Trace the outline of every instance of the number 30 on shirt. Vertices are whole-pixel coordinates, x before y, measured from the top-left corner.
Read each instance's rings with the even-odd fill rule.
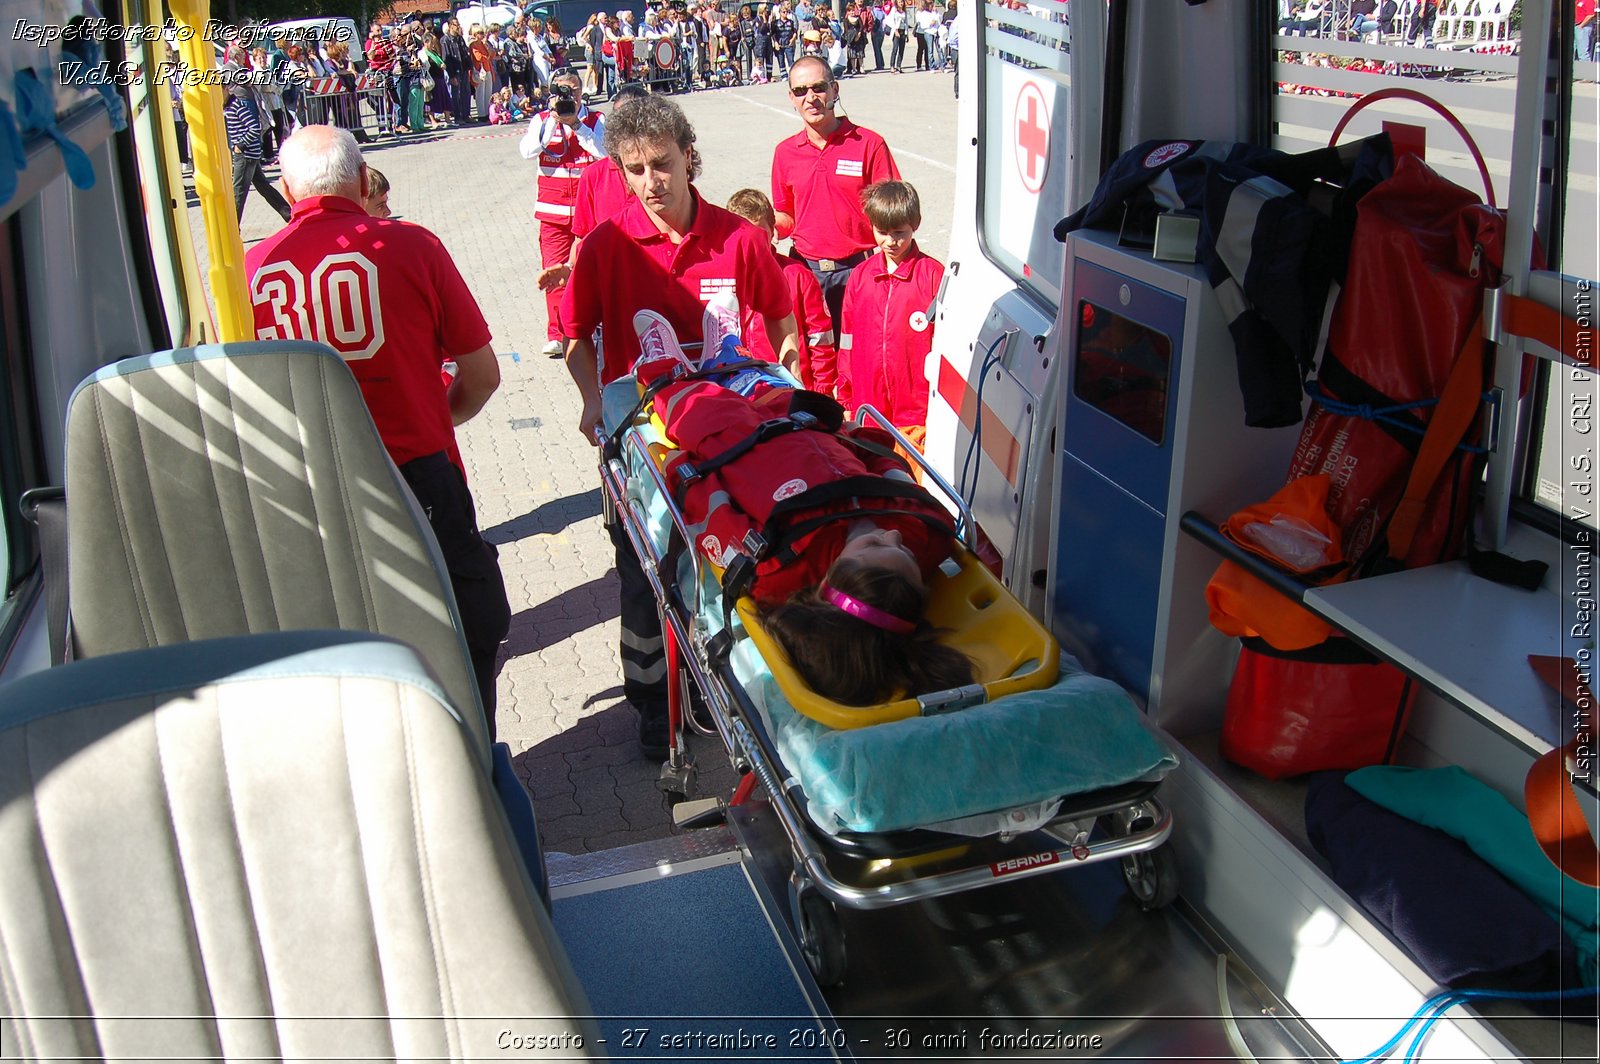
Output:
[[[252,280],[250,297],[257,308],[266,307],[272,323],[261,325],[261,314],[257,313],[257,338],[263,340],[316,340],[327,344],[348,360],[371,359],[385,342],[377,271],[373,263],[361,252],[325,256],[308,278],[294,262],[281,261],[263,265]]]

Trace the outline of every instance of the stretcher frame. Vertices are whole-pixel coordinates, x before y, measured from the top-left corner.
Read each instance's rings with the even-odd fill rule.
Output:
[[[682,829],[718,821],[729,807],[747,803],[759,783],[788,840],[792,857],[788,899],[804,955],[820,983],[831,986],[844,976],[843,940],[833,905],[869,911],[1118,859],[1131,891],[1144,909],[1160,908],[1176,897],[1176,864],[1165,844],[1173,828],[1172,814],[1155,795],[1159,782],[1137,782],[1066,797],[1050,821],[1029,831],[974,838],[921,828],[873,835],[828,835],[810,823],[801,782],[786,772],[758,710],[734,672],[728,654],[713,654],[704,617],[704,566],[685,518],[668,487],[653,443],[636,422],[625,427],[616,453],[607,455],[605,429],[598,428],[603,520],[620,520],[657,601],[668,681],[669,752],[657,782],[674,807],[674,822]],[[696,769],[682,730],[686,725],[703,735],[717,735],[742,779],[731,799],[695,801]],[[946,496],[958,512],[958,536],[971,549],[977,529],[966,503],[878,410],[864,405],[855,420],[884,428],[919,466],[924,480]],[[649,530],[643,493],[625,459],[631,453],[666,506],[678,548],[658,549]],[[917,699],[926,711],[982,701],[981,684],[946,692],[932,692]],[[688,682],[698,686],[711,720],[702,723],[689,711]],[[677,575],[680,557],[688,555],[695,600],[685,601]],[[1106,829],[1095,835],[1103,817]]]

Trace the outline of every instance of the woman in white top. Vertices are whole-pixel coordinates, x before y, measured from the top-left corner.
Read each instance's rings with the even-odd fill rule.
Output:
[[[894,0],[883,19],[884,35],[891,37],[891,50],[889,69],[896,73],[902,72],[908,27],[904,0]]]
[[[821,45],[825,58],[831,69],[834,79],[844,77],[847,58],[846,49],[830,30],[824,30],[821,34]]]
[[[529,18],[527,26],[526,41],[530,54],[530,60],[540,86],[548,86],[551,75],[551,54],[548,36],[543,20],[537,17]]]
[[[932,36],[936,31],[938,16],[933,10],[929,0],[922,0],[914,17],[917,49],[916,54],[916,65],[918,70],[928,70],[933,68],[933,59]]]

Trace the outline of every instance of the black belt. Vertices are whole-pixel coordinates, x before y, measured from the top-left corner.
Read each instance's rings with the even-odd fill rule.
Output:
[[[822,272],[834,272],[851,268],[865,261],[868,251],[858,251],[857,253],[842,259],[810,259],[800,256],[801,260],[814,270]]]

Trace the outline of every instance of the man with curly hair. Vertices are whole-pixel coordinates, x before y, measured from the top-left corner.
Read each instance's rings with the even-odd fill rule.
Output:
[[[630,372],[642,349],[632,321],[639,311],[650,310],[662,316],[681,338],[701,337],[708,301],[733,304],[744,320],[759,321],[773,350],[789,365],[798,357],[798,334],[788,290],[765,233],[730,212],[704,200],[691,182],[701,168],[693,128],[678,105],[654,94],[616,111],[608,119],[604,145],[633,194],[624,210],[596,226],[581,243],[559,314],[569,342],[565,363],[582,396],[581,433],[592,444],[601,421],[601,386]],[[639,713],[640,745],[647,758],[665,756],[667,749],[666,680],[659,621],[648,582],[620,524],[611,529],[621,590],[621,646],[625,696]],[[591,337],[601,328],[603,358]]]

